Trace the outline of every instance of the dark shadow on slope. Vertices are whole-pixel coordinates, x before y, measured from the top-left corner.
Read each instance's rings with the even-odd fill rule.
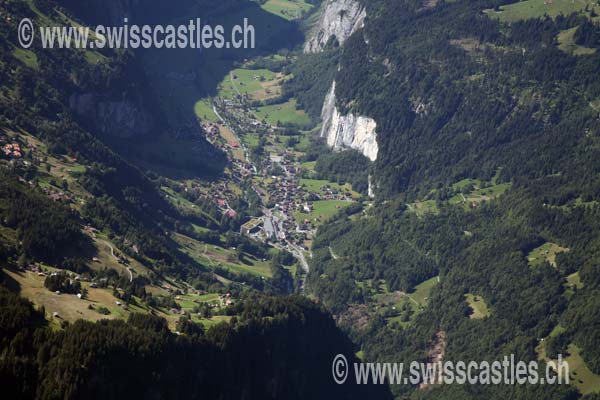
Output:
[[[74,14],[92,24],[101,24],[123,25],[123,16],[127,16],[130,24],[189,25],[190,21],[200,18],[202,25],[223,25],[225,41],[230,41],[233,25],[244,26],[244,18],[254,27],[255,39],[255,49],[142,49],[136,50],[137,63],[141,64],[143,70],[136,76],[131,76],[132,80],[144,79],[146,101],[157,121],[151,134],[144,137],[123,138],[116,135],[105,137],[105,141],[115,150],[144,170],[153,170],[167,177],[198,176],[209,178],[219,175],[226,163],[226,157],[205,140],[194,111],[197,100],[218,94],[218,85],[229,72],[247,60],[260,55],[272,54],[284,49],[291,49],[302,43],[304,38],[297,22],[289,21],[265,11],[257,3],[246,0],[207,0],[179,2],[175,5],[160,1],[139,1],[128,9],[121,0],[102,2],[94,0],[84,6],[73,0],[61,0],[62,4]]]

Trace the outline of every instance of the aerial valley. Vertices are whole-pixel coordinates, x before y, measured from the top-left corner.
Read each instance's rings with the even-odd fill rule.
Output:
[[[600,53],[600,4],[594,0],[455,1],[387,0],[186,0],[176,6],[150,1],[9,0],[0,6],[0,83],[0,267],[0,382],[15,385],[15,398],[299,398],[492,399],[515,398],[597,399],[600,394],[600,274],[597,269],[600,256]],[[38,22],[74,25],[119,24],[123,15],[152,23],[177,24],[197,17],[229,27],[247,18],[255,26],[255,49],[145,49],[137,51],[21,49],[14,39],[15,22],[26,15]],[[338,352],[357,362],[434,362],[451,359],[494,359],[508,353],[547,364],[563,353],[571,366],[571,384],[562,386],[336,385],[331,379],[331,361]],[[125,365],[138,366],[129,379]]]

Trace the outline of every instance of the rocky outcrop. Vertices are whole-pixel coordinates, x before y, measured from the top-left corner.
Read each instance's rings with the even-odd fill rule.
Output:
[[[327,0],[323,7],[323,10],[317,24],[313,28],[309,34],[309,38],[306,42],[304,48],[304,52],[311,53],[322,51],[331,38],[336,38],[341,46],[351,34],[363,26],[366,15],[365,7],[357,0]]]
[[[70,97],[70,106],[83,121],[87,125],[91,127],[100,134],[125,138],[130,138],[148,135],[152,131],[155,121],[151,114],[142,106],[130,100],[108,100],[91,93],[84,93],[80,94],[75,94]]]
[[[325,138],[328,145],[336,149],[350,148],[358,150],[372,161],[376,160],[378,152],[378,146],[376,138],[376,122],[371,118],[350,113],[346,115],[341,115],[336,105],[335,86],[335,80],[324,102],[321,116],[323,123],[321,131],[321,137]]]

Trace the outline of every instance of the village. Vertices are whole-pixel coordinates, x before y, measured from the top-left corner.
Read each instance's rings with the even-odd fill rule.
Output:
[[[255,193],[260,197],[262,205],[262,215],[257,215],[244,222],[240,228],[240,233],[256,240],[270,243],[277,247],[291,252],[305,265],[304,253],[310,251],[310,244],[323,217],[314,214],[316,202],[335,202],[334,211],[342,208],[343,204],[355,201],[353,194],[348,190],[341,190],[325,183],[316,188],[309,188],[302,184],[303,169],[301,165],[301,158],[303,154],[278,139],[284,128],[271,125],[259,119],[247,108],[248,96],[243,95],[225,99],[215,98],[212,105],[219,122],[201,121],[207,140],[214,146],[226,152],[228,159],[228,165],[223,178],[211,186],[209,196],[213,198],[223,215],[235,218],[236,212],[229,205],[235,195],[230,189],[231,182],[251,186]],[[254,138],[267,144],[260,148],[262,156],[255,156],[245,143],[247,137]]]

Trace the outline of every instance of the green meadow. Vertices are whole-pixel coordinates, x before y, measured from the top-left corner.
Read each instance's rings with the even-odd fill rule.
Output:
[[[600,9],[595,1],[591,0],[526,0],[502,6],[500,6],[500,11],[496,11],[489,9],[484,11],[488,16],[496,18],[504,22],[514,22],[527,19],[543,17],[545,15],[555,17],[561,14],[567,15],[584,11],[586,7]]]

